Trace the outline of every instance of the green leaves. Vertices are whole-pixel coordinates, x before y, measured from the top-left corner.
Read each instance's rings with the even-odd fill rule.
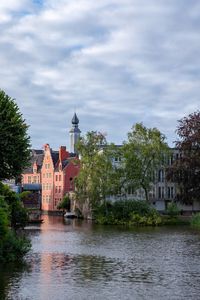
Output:
[[[26,125],[25,121],[22,116],[17,105],[13,99],[6,95],[4,91],[0,90],[0,180],[13,178],[19,176],[27,165],[30,155],[30,139],[27,133],[28,126]]]
[[[85,137],[81,138],[77,146],[78,151],[81,157],[80,164],[80,171],[78,176],[76,179],[76,194],[79,201],[84,202],[88,202],[91,207],[95,207],[98,203],[105,200],[106,196],[110,195],[114,189],[113,181],[115,177],[115,170],[112,164],[113,151],[114,151],[113,145],[108,145],[107,141],[103,134],[96,132],[92,131],[87,133]]]
[[[148,194],[152,180],[152,175],[157,169],[157,168],[162,166],[163,162],[163,156],[167,155],[169,149],[165,141],[165,136],[156,128],[146,128],[142,123],[138,123],[132,127],[132,131],[128,133],[128,141],[124,142],[123,149],[124,164],[125,176],[127,183],[132,186],[136,190],[140,188],[144,190],[146,199],[148,202]]]

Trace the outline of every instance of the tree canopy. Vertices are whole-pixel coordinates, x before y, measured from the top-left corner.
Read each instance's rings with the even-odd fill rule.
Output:
[[[123,157],[124,163],[125,177],[127,185],[131,186],[135,190],[141,188],[144,190],[146,199],[148,202],[148,193],[150,189],[150,185],[154,179],[154,174],[157,169],[163,165],[164,161],[164,157],[168,152],[168,147],[165,141],[165,136],[156,128],[149,128],[145,127],[142,123],[137,123],[132,127],[132,131],[128,133],[128,141],[124,142],[123,149]]]
[[[27,133],[28,126],[26,125],[25,121],[22,116],[16,103],[12,98],[6,95],[4,91],[0,90],[0,180],[14,178],[20,175],[27,164],[29,160],[30,154],[30,139]]]
[[[177,183],[178,187],[177,195],[178,199],[186,203],[191,203],[195,200],[200,200],[200,112],[198,111],[183,118],[178,121],[177,132],[179,138],[176,142],[176,147],[179,151],[179,155],[172,165],[168,170],[168,178]]]
[[[80,171],[78,176],[76,179],[76,196],[79,201],[89,203],[90,208],[94,207],[106,199],[106,196],[111,195],[115,189],[116,182],[115,175],[115,168],[113,168],[112,160],[114,148],[114,146],[108,144],[104,135],[95,131],[91,131],[86,134],[86,136],[81,138],[77,146],[77,148],[81,158],[80,161]]]

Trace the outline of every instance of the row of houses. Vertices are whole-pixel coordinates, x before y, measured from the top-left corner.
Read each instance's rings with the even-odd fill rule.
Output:
[[[71,152],[67,151],[66,146],[61,146],[57,152],[51,149],[49,144],[45,144],[42,150],[32,150],[32,153],[30,165],[27,169],[25,169],[22,175],[22,188],[25,192],[25,190],[29,190],[33,191],[39,189],[39,200],[41,203],[41,209],[44,211],[57,211],[57,205],[62,199],[65,194],[74,191],[74,178],[78,175],[79,169],[78,157],[76,151],[75,147],[78,140],[81,132],[78,127],[79,121],[75,112],[72,121],[72,127],[70,131],[70,137],[71,143],[70,148]]]
[[[72,119],[72,127],[69,133],[70,135],[70,151],[67,151],[66,146],[61,146],[57,152],[51,149],[49,144],[45,144],[42,150],[32,150],[32,156],[30,166],[26,169],[22,175],[22,184],[23,190],[31,190],[38,189],[38,191],[41,203],[41,209],[44,211],[57,211],[57,206],[65,194],[74,191],[74,178],[79,174],[79,159],[76,150],[76,144],[80,136],[81,131],[78,126],[79,122],[76,112]],[[149,195],[152,205],[160,211],[164,211],[166,208],[168,203],[172,201],[176,201],[177,191],[176,185],[172,182],[168,182],[166,178],[165,169],[161,168],[156,173],[156,179],[151,188]],[[127,189],[125,197],[127,199],[136,199],[141,200],[145,199],[144,191],[140,189],[135,192],[130,188]],[[172,154],[167,163],[170,165],[179,157],[179,153],[177,149],[172,149]],[[180,204],[180,208],[187,211],[192,210],[200,210],[200,207],[198,203],[193,203],[193,206],[184,206]],[[117,157],[113,159],[113,164],[121,164]],[[117,196],[113,197],[111,195],[110,200],[116,200]],[[124,197],[124,195],[119,194],[118,199]]]

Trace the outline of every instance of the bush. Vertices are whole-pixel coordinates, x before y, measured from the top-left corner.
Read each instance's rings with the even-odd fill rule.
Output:
[[[194,227],[199,227],[200,229],[200,213],[197,213],[192,216],[191,225]]]
[[[17,261],[21,260],[26,253],[30,250],[31,246],[31,245],[30,241],[26,238],[22,236],[21,237],[16,235],[16,233],[11,230],[9,230],[9,231],[5,237],[3,243],[0,243],[0,262],[10,262]]]
[[[167,214],[172,217],[174,216],[178,216],[180,214],[180,210],[177,205],[176,203],[172,202],[168,204],[167,209]]]
[[[57,206],[57,209],[61,210],[59,209],[61,209],[69,211],[70,209],[70,199],[68,195],[65,195],[61,201]]]
[[[24,237],[19,235],[15,230],[18,228],[22,228],[25,226],[28,219],[27,211],[25,210],[16,193],[12,192],[7,186],[3,186],[0,182],[0,243],[0,262],[16,261],[22,258],[27,252],[30,248],[30,241]]]
[[[126,224],[133,225],[149,225],[153,226],[161,224],[161,218],[157,211],[150,206],[146,201],[126,200],[121,200],[113,203],[109,202],[106,202],[94,210],[94,214],[96,222],[100,224],[113,224],[128,225]]]

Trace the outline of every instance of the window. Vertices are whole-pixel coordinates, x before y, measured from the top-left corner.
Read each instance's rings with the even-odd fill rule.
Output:
[[[58,175],[56,175],[56,181],[58,181]]]
[[[175,188],[171,187],[171,197],[173,200],[174,196],[174,189]]]
[[[48,164],[48,169],[50,169],[50,164]]]
[[[50,174],[46,173],[46,178],[48,178],[48,175]]]
[[[61,175],[59,175],[59,181],[61,181]]]
[[[51,173],[49,173],[49,178],[51,178]]]
[[[158,197],[160,200],[161,196],[161,187],[158,187]]]
[[[33,183],[37,183],[37,179],[36,176],[33,176]]]
[[[43,173],[43,178],[45,178],[45,173]]]
[[[166,188],[162,187],[162,196],[161,194],[163,200],[164,197],[165,189]]]
[[[164,182],[164,171],[162,168],[160,171],[159,169],[158,176],[158,181],[160,182]]]
[[[167,189],[168,193],[167,191],[168,197],[169,200],[170,198],[170,187],[168,187]]]
[[[31,176],[28,176],[28,183],[31,183]]]
[[[61,186],[59,186],[58,189],[58,193],[62,192],[61,191]]]

